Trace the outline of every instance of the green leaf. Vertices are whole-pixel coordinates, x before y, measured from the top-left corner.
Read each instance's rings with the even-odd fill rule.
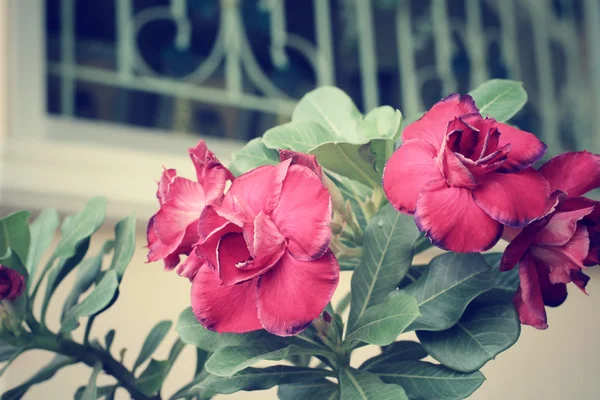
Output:
[[[402,361],[414,361],[419,360],[428,356],[427,352],[423,348],[419,343],[411,341],[398,341],[383,349],[381,354],[367,360],[361,365],[360,369],[367,371],[377,365],[393,362]]]
[[[324,143],[310,150],[310,153],[316,156],[319,163],[322,167],[346,177],[360,182],[371,188],[375,188],[381,186],[381,172],[376,171],[375,166],[376,157],[372,154],[370,149],[371,143],[364,141],[359,144],[345,142],[330,142]],[[379,139],[373,139],[374,142]]]
[[[229,168],[234,174],[239,175],[260,166],[267,165],[275,165],[279,163],[279,155],[277,151],[266,147],[263,143],[261,138],[255,138],[250,141],[240,150],[232,154],[232,162]]]
[[[114,393],[117,387],[118,386],[112,385],[110,386],[103,386],[97,387],[97,397],[94,397],[94,399],[99,399],[104,397],[108,400],[114,399]],[[74,400],[81,400],[85,390],[86,390],[86,387],[79,387],[76,392],[74,396]]]
[[[301,383],[296,382],[289,384],[280,385],[278,389],[278,398],[282,400],[305,400],[309,399],[318,400],[336,400],[340,399],[339,386],[331,381],[324,379],[312,381]]]
[[[340,140],[336,135],[320,124],[314,121],[303,121],[301,122],[292,122],[269,129],[263,136],[263,142],[266,147],[273,149],[287,149],[307,153],[314,148],[324,143]]]
[[[467,308],[464,314],[457,324],[447,330],[439,332],[417,331],[417,335],[421,343],[430,355],[444,365],[454,370],[464,372],[472,372],[479,369],[498,354],[506,350],[516,342],[520,334],[521,325],[514,307],[510,300],[498,303],[491,303],[475,299]]]
[[[370,139],[375,138],[381,138],[390,139],[394,141],[398,139],[401,133],[400,129],[402,121],[402,115],[400,111],[388,106],[383,106],[374,109],[368,113],[360,123],[358,128],[363,137]]]
[[[100,272],[103,258],[104,255],[112,250],[114,242],[110,240],[105,242],[99,253],[95,256],[82,261],[77,269],[77,274],[75,283],[67,298],[64,303],[61,315],[61,322],[63,322],[71,309],[75,307],[81,295],[87,291],[92,286]]]
[[[15,354],[19,353],[21,349],[20,347],[14,346],[6,342],[0,338],[0,362],[4,362],[7,361],[12,358]]]
[[[312,348],[306,348],[295,345],[290,345],[287,340],[266,339],[268,340],[258,340],[250,344],[224,347],[216,350],[206,362],[205,367],[208,372],[214,375],[228,377],[262,360],[277,361],[282,360],[287,358],[291,355],[306,354],[316,355],[317,354],[324,354],[329,355],[329,353],[322,351],[316,347]]]
[[[105,336],[105,343],[106,351],[110,353],[111,348],[116,332],[114,329],[111,329]]]
[[[191,307],[187,307],[179,316],[176,326],[176,330],[183,342],[187,344],[195,346],[206,351],[212,352],[226,346],[233,346],[251,343],[262,338],[267,339],[273,336],[264,331],[256,331],[243,334],[225,333],[221,334],[213,331],[208,330],[200,324],[193,313]]]
[[[57,371],[66,366],[77,363],[75,359],[61,355],[58,355],[53,358],[51,362],[42,368],[28,380],[22,384],[4,393],[0,399],[3,400],[16,400],[21,399],[31,386],[35,385],[50,379],[54,376]]]
[[[359,320],[353,326],[345,340],[359,340],[367,343],[384,346],[389,345],[394,342],[399,335],[419,316],[419,308],[416,300],[414,297],[402,292],[393,292],[383,302],[368,308]]]
[[[14,270],[20,274],[26,279],[28,275],[25,266],[21,261],[17,254],[10,248],[7,248],[6,253],[0,256],[0,264],[4,266]]]
[[[319,123],[330,131],[336,136],[342,140],[350,141],[363,139],[358,131],[358,123],[362,120],[362,115],[350,97],[341,90],[335,87],[325,86],[316,89],[305,95],[298,103],[294,110],[292,117],[292,122],[309,121],[313,121]]]
[[[436,331],[448,329],[458,321],[469,303],[480,294],[492,288],[494,281],[494,271],[479,253],[458,254],[454,253],[445,253],[433,259],[418,281],[405,288],[406,293],[415,296],[418,302],[421,316],[414,321],[409,328],[415,330],[431,330]]]
[[[156,394],[160,389],[169,371],[169,362],[165,360],[159,361],[152,359],[148,365],[137,380],[138,389],[143,393],[149,396]]]
[[[9,247],[18,256],[22,264],[26,265],[30,241],[30,232],[28,222],[30,215],[29,211],[17,211],[0,219],[0,255],[6,254]]]
[[[88,384],[82,393],[81,400],[96,400],[98,396],[97,382],[97,378],[99,374],[102,370],[102,364],[98,362],[94,365],[93,371]]]
[[[74,256],[77,251],[78,245],[88,238],[99,229],[104,221],[106,204],[107,202],[106,198],[100,197],[95,197],[90,200],[82,211],[66,218],[61,227],[61,238],[54,253],[56,257],[66,259]]]
[[[116,271],[119,281],[121,281],[125,271],[131,260],[135,251],[136,237],[136,218],[135,214],[133,214],[120,220],[115,227],[115,243],[114,254],[111,262],[110,269]]]
[[[60,332],[69,332],[77,328],[79,324],[77,319],[95,315],[102,310],[109,304],[118,288],[118,280],[116,271],[112,270],[106,273],[100,282],[86,298],[69,312],[61,326]]]
[[[375,375],[348,367],[341,370],[339,374],[339,378],[341,393],[341,399],[346,400],[386,400],[390,399],[399,400],[408,399],[408,396],[402,387],[396,384],[387,384]]]
[[[322,369],[285,366],[274,366],[265,368],[248,368],[230,377],[225,377],[210,375],[203,381],[188,392],[189,394],[198,393],[231,394],[242,390],[246,391],[265,390],[281,384],[292,383],[300,383],[313,381],[317,381],[331,375],[333,371],[329,371]]]
[[[421,361],[401,361],[397,362],[380,364],[368,370],[377,375],[385,382],[398,384],[402,386],[411,400],[428,400],[432,399],[447,400],[461,400],[466,398],[482,385],[485,378],[480,372],[476,372],[467,374],[453,371],[445,367]]]
[[[179,339],[177,339],[172,346],[168,357],[169,364],[172,366],[179,356],[181,352],[186,345],[184,342]]]
[[[494,118],[499,122],[503,122],[508,120],[516,114],[527,102],[528,97],[522,82],[500,79],[494,79],[486,82],[470,92],[482,116],[488,115]]]
[[[28,288],[32,285],[33,279],[37,270],[38,265],[45,251],[48,249],[52,242],[55,233],[60,223],[60,219],[56,209],[48,208],[43,210],[35,220],[30,225],[31,242],[29,248],[27,259],[26,267],[29,273],[30,278],[27,282]]]
[[[145,340],[138,356],[135,362],[133,368],[133,372],[155,352],[158,347],[167,334],[170,329],[172,325],[172,321],[164,320],[155,325],[152,329],[148,335]]]
[[[389,293],[393,292],[406,273],[412,261],[414,244],[420,234],[415,225],[413,217],[400,213],[388,204],[381,209],[366,228],[363,243],[364,253],[360,264],[353,274],[351,284],[352,300],[348,326],[353,330],[356,323],[365,313],[368,308],[384,300]]]

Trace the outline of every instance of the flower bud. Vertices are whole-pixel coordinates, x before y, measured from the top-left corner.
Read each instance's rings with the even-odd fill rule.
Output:
[[[16,271],[2,265],[0,265],[0,300],[15,300],[22,292],[24,288],[24,280],[23,276]]]

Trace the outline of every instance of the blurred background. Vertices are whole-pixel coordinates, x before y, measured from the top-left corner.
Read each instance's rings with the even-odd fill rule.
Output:
[[[110,221],[136,210],[140,223],[137,253],[125,279],[119,303],[99,319],[93,330],[100,337],[110,328],[117,328],[116,346],[129,348],[131,362],[148,330],[160,319],[174,319],[189,304],[187,280],[162,272],[162,265],[144,265],[144,224],[156,210],[155,183],[164,165],[193,177],[186,150],[202,137],[226,164],[232,152],[269,128],[287,121],[298,98],[318,85],[336,85],[347,92],[363,112],[385,103],[400,109],[406,118],[414,117],[451,92],[467,92],[490,78],[508,78],[523,81],[530,101],[512,122],[544,139],[552,154],[580,148],[600,153],[600,0],[71,0],[0,0],[0,210],[2,214],[24,207],[36,212],[50,205],[65,214],[81,209],[85,201],[95,195],[108,196]],[[599,344],[600,274],[591,270],[590,297],[574,292],[566,305],[549,313],[550,330],[542,333],[525,327],[519,344],[482,369],[489,379],[473,399],[593,399],[600,393],[600,381],[596,378],[600,349]],[[90,374],[86,367],[69,367],[51,381],[30,391],[25,399],[68,399]],[[17,385],[50,356],[32,351],[19,359],[0,381],[0,390]],[[189,351],[178,362],[166,385],[167,394],[188,381],[193,373],[193,354]],[[273,390],[267,393],[237,394],[229,398],[276,398]],[[349,275],[340,285],[338,297],[349,290]],[[62,287],[63,297],[68,293],[69,280]],[[95,238],[98,247],[104,237]]]

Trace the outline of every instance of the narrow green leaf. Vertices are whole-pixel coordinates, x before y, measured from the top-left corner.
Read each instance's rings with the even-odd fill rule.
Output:
[[[155,325],[150,332],[146,338],[143,344],[139,354],[135,362],[133,368],[134,373],[136,369],[154,353],[172,326],[172,321],[164,320]]]
[[[325,127],[314,121],[304,121],[300,122],[292,122],[274,127],[268,130],[263,137],[263,142],[266,147],[273,149],[287,149],[307,153],[312,149],[324,143],[339,140],[341,139]]]
[[[57,371],[66,366],[77,363],[75,359],[61,355],[58,355],[53,358],[51,362],[42,368],[28,380],[22,384],[4,393],[0,399],[3,400],[17,400],[22,398],[31,386],[35,385],[50,379],[54,376]]]
[[[172,366],[176,360],[179,356],[186,344],[182,341],[179,339],[177,339],[172,346],[168,357],[169,364]]]
[[[86,204],[85,209],[80,212],[65,218],[61,227],[61,237],[54,254],[58,258],[66,259],[75,255],[79,244],[88,238],[99,229],[104,221],[106,204],[107,202],[106,198],[100,197],[94,197]]]
[[[105,341],[106,351],[110,353],[111,348],[116,332],[114,329],[111,329],[105,336]]]
[[[116,271],[119,281],[121,281],[125,271],[131,260],[135,251],[136,237],[136,218],[135,214],[133,214],[120,220],[115,227],[115,245],[113,258],[111,262],[110,269]]]
[[[176,330],[183,342],[190,345],[197,347],[206,351],[212,352],[226,346],[233,346],[251,343],[262,338],[267,339],[273,337],[265,331],[258,331],[241,334],[226,333],[220,334],[216,332],[207,330],[198,321],[193,313],[191,307],[187,307],[179,316],[176,326]]]
[[[380,364],[370,368],[370,372],[377,375],[385,382],[398,384],[402,386],[411,400],[428,400],[432,399],[447,400],[461,400],[467,398],[484,383],[485,377],[480,372],[476,372],[467,374],[453,371],[445,367],[421,361],[401,361],[397,362]]]
[[[352,330],[355,324],[365,313],[368,308],[384,300],[389,293],[393,292],[408,270],[412,261],[414,244],[420,234],[415,225],[413,217],[400,213],[390,205],[385,205],[366,227],[363,243],[364,253],[360,264],[353,274],[351,284],[352,300],[348,325]]]
[[[490,303],[486,301],[482,301],[478,298],[469,305],[458,323],[448,330],[437,332],[417,331],[417,335],[421,343],[430,355],[444,365],[454,370],[464,372],[475,372],[499,354],[515,344],[520,334],[521,325],[514,307],[510,299],[504,302],[496,303]]]
[[[368,370],[374,366],[386,363],[402,361],[414,361],[419,360],[428,356],[427,352],[423,348],[419,343],[411,341],[398,341],[382,349],[382,353],[365,361],[360,368],[362,370]]]
[[[137,386],[141,392],[149,396],[158,393],[169,371],[169,361],[158,361],[154,359],[151,359],[148,365],[137,380]]]
[[[362,120],[362,115],[350,97],[341,90],[335,87],[325,86],[316,89],[305,95],[298,103],[294,110],[292,117],[292,122],[307,121],[314,121],[322,125],[342,140],[350,141],[361,140],[363,139],[358,131],[358,123]]]
[[[110,386],[103,386],[97,387],[97,396],[93,399],[99,399],[104,397],[108,400],[114,399],[114,393],[116,390],[116,385]],[[84,392],[86,389],[85,385],[78,388],[74,396],[74,400],[82,400]]]
[[[82,393],[81,400],[96,400],[98,396],[97,382],[97,378],[99,374],[102,370],[102,363],[96,363],[93,369],[93,371],[88,384]]]
[[[323,379],[301,383],[296,382],[289,384],[280,385],[278,389],[278,396],[280,400],[305,400],[309,399],[318,400],[340,400],[339,386],[331,381],[324,379]]]
[[[375,169],[376,156],[371,153],[371,143],[367,141],[358,144],[338,141],[331,141],[319,145],[310,150],[310,154],[316,155],[318,161],[321,166],[331,171],[346,177],[360,182],[371,188],[381,187],[381,172]],[[382,140],[380,139],[374,139],[372,141]]]
[[[27,259],[26,267],[29,273],[30,278],[27,282],[28,288],[31,286],[40,261],[45,251],[50,247],[55,233],[60,223],[60,219],[56,209],[48,208],[43,210],[35,220],[30,225],[31,242],[29,248]]]
[[[279,163],[279,156],[277,151],[266,147],[263,143],[261,138],[256,138],[251,140],[240,150],[232,154],[232,162],[229,168],[235,175],[240,175],[257,167],[265,165],[275,165]]]
[[[118,279],[115,271],[108,271],[104,276],[100,282],[86,298],[74,308],[68,314],[61,326],[60,332],[69,332],[77,328],[79,324],[77,319],[95,315],[102,310],[109,304],[118,288]]]
[[[522,82],[502,79],[494,79],[486,82],[477,88],[469,92],[483,116],[489,115],[498,121],[503,122],[508,120],[516,114],[527,102],[528,97]]]
[[[17,211],[6,216],[0,219],[0,255],[4,255],[10,247],[17,256],[18,256],[22,264],[26,265],[30,243],[30,232],[28,222],[30,215],[29,211]]]
[[[212,375],[207,376],[202,382],[191,389],[188,394],[198,393],[225,394],[235,393],[242,390],[246,391],[265,390],[278,385],[289,383],[300,383],[313,381],[317,381],[331,375],[333,371],[328,371],[323,369],[286,366],[274,366],[265,368],[248,368],[230,377],[223,377]]]
[[[11,348],[13,349],[8,357],[7,358],[5,354],[1,361],[6,363],[0,369],[0,377],[6,372],[12,363],[13,362],[22,354],[26,351],[30,349],[30,347],[26,345],[24,345],[24,346],[16,348]]]
[[[469,303],[480,294],[492,288],[494,281],[494,271],[479,253],[458,254],[454,253],[445,253],[433,259],[418,281],[406,287],[405,292],[417,298],[421,315],[410,325],[409,329],[418,330],[431,330],[436,331],[448,329],[458,321]]]
[[[15,353],[19,352],[20,348],[12,345],[6,342],[1,338],[0,339],[0,362],[4,362],[10,359]]]
[[[390,139],[394,141],[397,140],[400,135],[400,129],[402,121],[402,115],[400,111],[388,106],[383,106],[374,109],[368,113],[360,123],[358,128],[363,137],[370,139],[375,138],[381,138]]]
[[[369,307],[359,320],[355,323],[346,338],[346,340],[359,340],[368,343],[383,346],[387,346],[394,342],[399,335],[420,315],[417,300],[412,296],[402,292],[393,292],[382,302],[371,307]]]
[[[397,384],[387,384],[375,375],[367,372],[357,370],[348,367],[340,370],[339,378],[341,393],[341,399],[346,400],[386,400],[390,399],[399,400],[408,400],[408,396],[402,387]]]

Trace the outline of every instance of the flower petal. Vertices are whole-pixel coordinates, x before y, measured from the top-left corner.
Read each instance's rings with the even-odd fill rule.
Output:
[[[190,148],[188,151],[195,168],[198,182],[202,185],[206,194],[206,202],[211,203],[222,197],[228,180],[233,181],[234,177],[228,169],[221,164],[212,151],[209,151],[204,140],[200,140],[194,148]]]
[[[581,271],[572,271],[571,276],[572,281],[583,293],[587,294],[586,287],[590,279],[590,277],[586,275]]]
[[[600,187],[600,156],[586,151],[579,152],[571,152],[558,155],[547,162],[540,168],[540,172],[550,183],[553,189],[559,189],[568,193],[569,197],[574,197],[583,195],[593,189]]]
[[[516,294],[513,301],[518,312],[521,323],[532,326],[538,329],[547,329],[547,319],[542,296],[541,291],[536,260],[529,256],[525,256],[520,264],[519,269],[520,286]]]
[[[458,94],[452,94],[437,103],[418,120],[407,126],[403,131],[402,136],[403,142],[413,139],[422,139],[428,142],[436,148],[434,149],[439,149],[446,135],[449,122],[462,115],[474,113],[478,113],[478,110],[471,96],[467,95],[461,96]]]
[[[319,178],[309,169],[299,164],[290,166],[281,191],[281,200],[273,212],[272,218],[279,230],[288,241],[288,249],[294,257],[300,260],[313,260],[322,256],[328,249],[331,238],[331,230],[330,225],[332,216],[331,205],[331,197]]]
[[[198,257],[195,251],[191,251],[189,256],[184,262],[179,265],[176,271],[178,275],[187,278],[192,282],[194,278],[199,269],[205,264],[208,263],[206,259]]]
[[[404,142],[401,146],[391,157],[388,161],[384,169],[383,176],[383,187],[386,195],[391,204],[398,210],[405,213],[414,213],[418,196],[422,189],[428,182],[442,178],[441,172],[436,161],[437,154],[435,149],[432,145],[425,141],[420,139],[414,139]]]
[[[291,165],[300,165],[304,166],[308,168],[312,171],[321,179],[322,177],[322,170],[316,159],[316,156],[304,153],[297,152],[290,150],[279,150],[280,161],[284,161],[288,159],[292,159]]]
[[[265,214],[261,212],[257,216],[254,221],[252,232],[253,232],[251,245],[246,238],[246,240],[252,259],[242,268],[260,268],[264,266],[271,266],[281,258],[286,248],[286,239],[278,229],[274,222]]]
[[[424,188],[419,197],[415,214],[415,221],[420,231],[425,231],[435,245],[441,248],[457,252],[475,252],[487,250],[497,243],[502,234],[502,225],[492,219],[480,209],[473,199],[471,190],[462,188],[447,187],[443,179],[429,184]]]
[[[547,146],[531,133],[523,131],[504,123],[498,123],[498,128],[501,134],[499,140],[498,146],[501,147],[507,144],[511,144],[512,148],[505,163],[502,168],[503,171],[520,171],[530,166],[542,157],[547,150]]]
[[[339,264],[331,251],[327,251],[321,258],[313,261],[298,261],[287,252],[273,268],[259,278],[257,294],[257,305],[259,318],[265,329],[271,333],[281,336],[295,335],[305,329],[314,319],[318,318],[331,299],[339,280]]]
[[[231,233],[222,237],[217,248],[218,267],[219,277],[223,284],[229,286],[252,279],[262,274],[271,268],[276,263],[278,259],[275,260],[270,264],[257,265],[254,269],[252,263],[248,263],[251,257],[242,234],[236,233]]]
[[[537,234],[549,223],[550,217],[545,217],[532,223],[517,233],[506,248],[502,257],[500,265],[500,271],[508,271],[513,269],[519,262],[529,249]],[[515,228],[505,227],[503,231],[510,232],[510,235],[514,235]]]
[[[474,189],[477,185],[477,183],[474,177],[469,170],[463,163],[455,153],[448,148],[445,148],[442,157],[442,164],[445,178],[449,185],[453,187]]]
[[[170,186],[173,182],[176,176],[176,169],[164,169],[163,173],[158,183],[157,195],[158,201],[159,199],[159,204],[163,205],[167,201],[169,189]]]
[[[567,297],[567,293],[566,284],[560,283],[555,284],[550,281],[547,268],[542,262],[536,262],[538,277],[543,301],[545,306],[553,307],[557,307],[564,303]]]
[[[548,223],[536,236],[532,243],[534,244],[548,246],[561,246],[566,244],[574,235],[579,221],[594,210],[595,204],[590,207],[587,207],[570,211],[556,211],[551,217]]]
[[[205,328],[222,333],[228,332],[241,333],[263,329],[258,317],[256,306],[256,280],[252,280],[231,286],[223,286],[216,273],[205,265],[199,269],[192,283],[191,296],[192,309],[197,319]]]
[[[478,114],[462,117],[463,121],[467,124],[480,131],[478,140],[470,158],[476,161],[481,159],[495,152],[498,148],[500,133],[498,130],[498,124],[495,119],[489,117],[483,118]]]
[[[476,202],[490,217],[503,224],[517,228],[524,227],[536,219],[548,213],[548,203],[551,193],[550,185],[535,169],[529,168],[525,170],[513,173],[504,173],[493,172],[486,174],[484,178],[479,181],[479,185],[473,192],[473,196]]]

